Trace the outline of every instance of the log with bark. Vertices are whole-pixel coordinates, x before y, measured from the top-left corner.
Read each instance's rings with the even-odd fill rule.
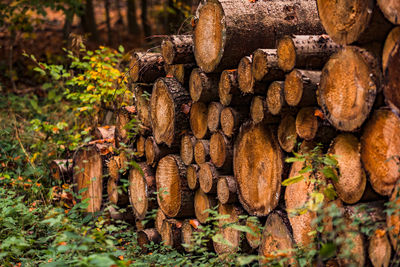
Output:
[[[158,145],[155,140],[153,136],[150,136],[146,139],[145,144],[145,149],[146,163],[151,166],[154,167],[160,159],[169,154],[171,154],[179,152],[179,148],[175,146],[176,147],[169,147],[163,144]]]
[[[141,158],[145,156],[145,147],[146,139],[143,135],[139,135],[136,140],[136,156],[139,158]]]
[[[216,168],[214,164],[210,162],[206,162],[199,165],[199,170],[198,175],[199,183],[200,187],[204,193],[216,193],[217,191],[217,186],[219,175],[219,173]]]
[[[389,56],[392,52],[397,43],[400,42],[400,27],[396,27],[392,29],[386,38],[385,41],[382,53],[382,69],[384,74],[385,74],[389,58]]]
[[[192,190],[196,190],[198,187],[199,189],[199,171],[200,167],[196,164],[190,164],[187,168],[187,179],[188,187]]]
[[[252,73],[252,68],[253,62],[252,57],[248,56],[246,56],[241,59],[238,65],[237,71],[238,73],[238,81],[239,87],[242,93],[245,94],[265,94],[266,90],[266,88],[265,84],[260,83],[256,81]]]
[[[154,138],[158,144],[164,143],[170,147],[179,142],[180,140],[180,135],[189,128],[189,118],[187,108],[190,102],[190,97],[188,93],[176,79],[172,78],[160,78],[155,82],[150,102],[150,111],[153,133]]]
[[[134,86],[134,90],[135,94],[134,101],[137,113],[137,118],[142,126],[151,130],[150,104],[150,97],[152,90],[152,86],[144,85],[138,85],[138,84]]]
[[[132,135],[131,134],[131,130],[133,129],[128,129],[127,127],[136,112],[136,110],[134,106],[126,106],[119,109],[118,108],[117,115],[115,129],[115,141],[118,147],[120,143],[128,144],[131,140]],[[145,128],[142,133],[146,132]]]
[[[292,36],[285,36],[278,40],[277,46],[278,66],[286,72],[289,72],[295,68],[316,69],[321,69],[333,53],[337,52],[340,48],[328,35],[294,35]]]
[[[221,129],[224,134],[229,138],[231,138],[235,135],[236,135],[238,131],[240,126],[244,121],[247,116],[248,110],[249,109],[244,107],[239,109],[235,109],[231,107],[225,107],[221,112],[220,117]]]
[[[73,167],[72,169],[73,164],[72,159],[68,159],[66,160],[54,160],[50,162],[49,166],[50,172],[52,179],[63,182],[64,183],[70,183],[72,179],[73,173]]]
[[[296,106],[300,107],[313,106],[317,104],[316,93],[320,82],[321,72],[319,71],[314,71],[295,69],[286,76],[284,87],[284,95],[286,102],[289,106]]]
[[[392,110],[395,113],[400,117],[400,73],[399,69],[400,59],[400,40],[398,40],[395,46],[389,56],[386,70],[384,78],[384,90],[385,100],[388,105]]]
[[[217,203],[215,197],[212,195],[206,194],[201,188],[196,191],[194,199],[194,206],[196,218],[198,219],[200,223],[206,223],[208,218],[209,218],[210,214],[208,210],[213,209],[216,205]]]
[[[238,185],[239,199],[242,205],[250,215],[263,216],[267,215],[277,206],[280,195],[281,185],[281,181],[283,170],[283,154],[276,138],[271,129],[266,124],[259,124],[255,125],[251,123],[246,123],[241,126],[239,134],[236,139],[234,150],[234,157],[233,161],[234,169],[234,175],[237,180]]]
[[[220,102],[211,102],[208,106],[207,121],[207,125],[210,132],[212,133],[219,129],[220,127],[220,114],[224,107],[223,106]]]
[[[197,141],[194,148],[194,153],[195,161],[198,165],[199,164],[205,163],[205,162],[210,160],[210,144],[209,140],[205,140],[199,139],[201,140],[197,140]]]
[[[190,127],[192,131],[194,136],[198,139],[204,139],[208,137],[208,128],[207,124],[208,110],[206,104],[202,102],[194,102],[190,110]]]
[[[175,65],[165,65],[164,68],[166,73],[166,77],[172,77],[176,79],[179,82],[186,87],[189,83],[191,73],[195,66],[194,64],[177,64]]]
[[[251,71],[253,76],[256,81],[268,81],[281,80],[285,78],[285,74],[279,67],[277,49],[258,49],[252,54],[253,58],[253,62]]]
[[[175,64],[186,64],[195,62],[193,51],[193,35],[171,35],[164,39],[161,45],[162,55],[165,61],[165,63],[170,65]]]
[[[241,94],[237,78],[237,69],[234,69],[230,70],[224,70],[221,74],[218,87],[219,98],[221,103],[225,106],[228,106],[238,98]]]
[[[279,116],[275,116],[270,113],[267,107],[267,103],[265,97],[261,96],[254,96],[251,103],[250,108],[250,116],[253,123],[257,124],[262,122],[268,124],[273,123],[278,123],[280,119]]]
[[[400,23],[400,4],[398,1],[394,0],[377,0],[377,2],[380,8],[384,15],[391,23],[399,25]]]
[[[356,2],[347,0],[342,1],[317,0],[318,12],[322,25],[330,37],[338,44],[344,45],[356,42],[367,43],[373,41],[380,41],[384,39],[391,27],[390,23],[386,21],[382,13],[379,8],[373,0],[358,1]]]
[[[217,185],[217,193],[218,199],[221,204],[233,204],[238,202],[237,188],[237,184],[235,178],[232,176],[226,175],[228,176],[220,176]]]
[[[283,0],[274,1],[273,5],[267,1],[259,1],[255,2],[247,1],[239,1],[211,0],[199,5],[197,12],[197,20],[194,31],[194,52],[197,64],[206,72],[217,72],[237,65],[242,57],[251,54],[256,48],[274,48],[277,40],[281,36],[287,34],[319,34],[323,32],[318,16],[315,1],[301,1],[295,2]]]
[[[130,63],[130,76],[133,82],[149,83],[153,83],[157,78],[165,76],[164,64],[164,60],[161,53],[146,52],[135,52],[132,56]]]
[[[323,69],[317,98],[327,120],[336,128],[343,131],[354,131],[358,129],[369,115],[377,93],[380,89],[381,74],[379,67],[378,62],[374,56],[365,50],[357,47],[348,46],[332,56]]]
[[[168,155],[159,161],[156,172],[157,195],[157,199],[159,206],[167,217],[186,217],[194,215],[193,197],[193,193],[189,188],[187,184],[186,173],[186,167],[178,155]]]
[[[187,134],[186,134],[182,136],[181,141],[180,156],[185,165],[189,165],[193,162],[194,156],[194,147],[196,142],[196,138],[194,136]]]
[[[374,112],[371,118],[364,127],[364,131],[361,140],[361,158],[364,166],[369,176],[369,180],[374,190],[381,195],[390,195],[396,182],[400,177],[400,172],[398,171],[400,150],[400,119],[393,113],[389,110],[385,109],[381,109]]]
[[[143,162],[139,162],[137,167],[131,169],[129,175],[129,200],[136,218],[139,220],[144,220],[147,214],[155,208],[156,208],[156,183],[154,174],[154,170],[150,166]]]
[[[218,100],[218,92],[219,78],[220,78],[218,74],[208,74],[203,71],[199,68],[196,68],[192,70],[190,77],[189,84],[190,95],[194,103],[198,101],[207,103]]]
[[[281,113],[287,106],[287,104],[284,97],[284,82],[282,81],[273,81],[269,86],[267,91],[266,102],[268,111],[273,115],[277,115]]]
[[[219,168],[221,173],[232,173],[233,146],[232,142],[220,131],[216,131],[211,137],[210,142],[210,152],[211,162],[218,168]]]
[[[178,220],[174,219],[165,219],[163,222],[160,234],[164,243],[164,245],[172,248],[177,250],[178,251],[182,251],[183,249],[181,241],[182,226],[182,222]]]
[[[278,127],[277,137],[280,145],[283,150],[289,153],[293,151],[297,143],[297,136],[296,125],[296,121],[295,117],[290,114],[285,114],[282,118],[280,123]]]
[[[129,202],[128,195],[125,189],[125,192],[123,186],[121,179],[123,175],[122,171],[122,164],[120,156],[112,156],[107,162],[108,177],[107,184],[107,193],[108,199],[110,203],[118,207],[126,207]]]
[[[149,246],[151,246],[153,244],[157,244],[161,242],[161,237],[157,229],[153,228],[148,228],[150,229],[146,229],[138,231],[137,236],[137,240],[138,244],[142,250],[142,253],[147,254],[149,250]]]

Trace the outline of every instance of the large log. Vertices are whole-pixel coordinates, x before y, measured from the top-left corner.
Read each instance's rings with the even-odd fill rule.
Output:
[[[187,168],[187,179],[188,187],[192,190],[196,190],[198,187],[199,189],[199,171],[200,167],[196,164],[190,164]]]
[[[283,150],[289,153],[292,152],[296,145],[297,141],[296,123],[296,119],[291,115],[289,114],[285,114],[282,118],[280,123],[278,127],[277,137],[280,145]]]
[[[256,81],[268,81],[281,80],[285,77],[285,73],[279,68],[278,61],[278,55],[276,49],[257,49],[253,54],[253,62],[251,71],[253,76]]]
[[[188,188],[186,177],[186,167],[178,155],[168,155],[159,161],[156,172],[157,195],[157,199],[159,206],[167,217],[186,217],[194,215],[193,198],[193,192]]]
[[[50,162],[49,167],[51,176],[53,180],[64,182],[62,183],[67,183],[71,182],[73,174],[73,167],[72,169],[73,164],[72,159],[68,159],[66,160],[54,160]]]
[[[217,131],[211,136],[210,143],[210,152],[211,162],[218,168],[223,172],[226,173],[226,172],[231,173],[232,168],[233,150],[233,146],[231,141],[221,132]]]
[[[308,106],[313,106],[317,104],[316,93],[318,87],[320,82],[321,72],[319,71],[314,71],[295,69],[289,73],[286,77],[284,87],[284,93],[285,99],[288,105],[293,106],[305,107]]]
[[[323,32],[318,16],[315,2],[304,0],[295,1],[277,0],[272,4],[268,1],[260,1],[254,2],[248,1],[210,0],[200,5],[197,11],[198,16],[194,31],[194,52],[197,64],[206,72],[217,72],[237,65],[242,57],[251,54],[256,48],[274,48],[277,40],[281,36],[287,34],[319,34]]]
[[[194,147],[196,142],[196,138],[193,136],[188,134],[184,134],[181,139],[181,143],[180,154],[181,158],[185,165],[188,165],[192,163],[194,158]]]
[[[156,207],[155,193],[156,191],[156,183],[154,175],[154,171],[150,166],[143,162],[137,164],[139,168],[131,168],[129,175],[129,200],[136,218],[139,220],[143,220],[146,216],[149,211]]]
[[[220,176],[218,181],[217,188],[217,193],[218,199],[221,204],[233,204],[238,202],[237,188],[237,184],[235,178],[232,176]]]
[[[200,223],[205,223],[207,222],[207,218],[209,218],[210,214],[208,210],[213,209],[216,205],[217,203],[215,198],[213,195],[209,195],[205,193],[202,189],[198,189],[195,194],[194,201],[194,206],[196,218],[198,219]]]
[[[283,109],[287,106],[287,104],[284,97],[284,82],[282,81],[274,81],[269,85],[266,98],[266,102],[268,110],[272,115],[276,115],[280,114]]]
[[[274,212],[268,216],[262,235],[261,243],[259,249],[259,254],[261,257],[259,261],[261,266],[266,266],[270,261],[282,258],[287,258],[288,260],[284,262],[284,266],[296,266],[296,260],[294,259],[292,250],[294,249],[294,244],[289,230],[282,217],[278,212]]]
[[[217,186],[219,175],[219,174],[215,166],[211,162],[207,162],[199,165],[200,168],[198,173],[199,183],[200,187],[204,193],[216,193],[217,191]]]
[[[294,67],[309,69],[321,69],[333,53],[337,52],[340,46],[335,43],[326,35],[295,35],[293,36],[285,36],[278,41],[277,46],[278,66],[286,72],[292,71]]]
[[[175,64],[186,64],[195,62],[193,51],[193,35],[171,35],[164,39],[161,45],[162,55],[166,63],[170,65]]]
[[[150,102],[150,110],[153,133],[155,139],[158,144],[164,143],[170,147],[175,143],[180,142],[180,135],[189,128],[188,114],[186,107],[190,102],[190,98],[188,92],[173,78],[160,78],[155,82]]]
[[[398,1],[394,0],[377,0],[377,2],[380,8],[384,15],[391,23],[399,25],[400,23],[400,4]]]
[[[391,27],[389,22],[385,20],[383,15],[373,0],[357,1],[358,2],[348,0],[344,1],[317,0],[318,11],[321,22],[329,36],[338,44],[346,45],[356,42],[367,43],[373,41],[381,41],[384,39]]]
[[[338,177],[338,181],[333,181],[337,194],[342,201],[349,204],[353,204],[359,201],[363,195],[366,185],[366,175],[361,162],[360,149],[361,145],[357,138],[351,134],[341,134],[333,140],[329,150],[330,154],[337,155],[336,159],[338,163],[339,174]]]
[[[153,83],[156,79],[160,77],[165,76],[164,65],[164,60],[161,53],[144,52],[135,52],[132,56],[130,63],[130,76],[133,82],[149,83]]]
[[[137,114],[137,118],[141,124],[143,126],[149,129],[151,129],[151,125],[150,106],[150,97],[152,89],[152,86],[139,85],[135,85],[134,88],[135,95],[134,100],[135,105]]]
[[[211,102],[208,106],[207,121],[207,125],[210,132],[212,133],[219,129],[220,127],[220,114],[224,107],[223,106],[220,102]]]
[[[359,128],[368,116],[374,103],[375,97],[380,88],[381,75],[377,61],[374,56],[363,49],[355,47],[348,46],[332,56],[323,69],[321,77],[320,86],[318,90],[318,102],[322,109],[325,116],[334,127],[343,131],[354,131]]]
[[[399,39],[389,56],[387,67],[385,74],[384,81],[384,90],[385,100],[388,105],[393,111],[396,115],[400,117],[400,73],[399,69],[400,59],[400,41]]]
[[[255,125],[250,123],[246,123],[241,126],[239,134],[236,139],[234,150],[234,157],[233,161],[234,167],[234,174],[238,184],[239,199],[243,206],[249,214],[259,216],[264,216],[268,214],[277,206],[280,195],[282,173],[283,171],[283,154],[275,136],[267,125],[263,124],[259,124]]]
[[[197,140],[196,144],[195,145],[194,152],[195,162],[198,164],[206,163],[205,162],[210,160],[210,154],[209,156],[210,148],[210,144],[209,140]]]
[[[400,155],[400,119],[393,113],[389,110],[382,109],[374,112],[371,118],[366,125],[361,140],[361,157],[364,167],[369,175],[369,180],[374,190],[381,195],[390,195],[396,182],[400,177],[400,173],[398,170],[399,158],[395,158]]]
[[[198,101],[208,103],[213,101],[217,101],[219,96],[218,97],[219,75],[217,74],[208,74],[203,71],[199,68],[196,68],[192,70],[190,77],[189,85],[190,96],[194,102]]]

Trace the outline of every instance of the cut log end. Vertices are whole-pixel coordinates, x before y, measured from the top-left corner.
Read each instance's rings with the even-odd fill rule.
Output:
[[[393,111],[400,117],[400,73],[399,69],[400,59],[400,37],[395,46],[389,56],[389,57],[385,74],[384,93],[386,102]]]
[[[161,237],[157,229],[151,228],[149,229],[140,230],[137,234],[137,240],[138,244],[141,248],[142,249],[142,253],[147,253],[148,251],[148,246],[150,246],[152,244],[157,244],[161,242]]]
[[[209,160],[209,155],[210,145],[208,140],[198,140],[196,143],[194,150],[195,163],[200,164],[204,163]]]
[[[217,102],[211,102],[208,107],[207,121],[208,129],[211,131],[209,132],[214,132],[219,129],[220,125],[220,116],[222,109],[223,111],[223,106],[221,103]]]
[[[170,65],[175,64],[186,64],[194,62],[193,47],[193,39],[192,35],[172,35],[164,39],[161,46],[162,55],[166,63]]]
[[[221,112],[220,116],[222,133],[223,132],[227,137],[232,137],[236,132],[236,131],[239,127],[240,119],[240,115],[237,111],[230,107],[225,107]]]
[[[157,211],[155,219],[155,227],[158,232],[161,233],[162,226],[163,222],[166,218],[166,216],[160,208]]]
[[[181,232],[182,239],[182,243],[186,252],[192,252],[195,247],[194,240],[194,232],[199,231],[198,227],[200,224],[199,220],[193,219],[188,219],[183,222],[182,227],[182,234]]]
[[[315,137],[318,130],[318,119],[316,115],[315,117],[315,108],[313,107],[305,107],[307,108],[302,108],[298,113],[296,117],[296,131],[299,137],[300,137],[306,140],[311,140]]]
[[[219,175],[215,167],[212,163],[208,162],[201,164],[198,166],[200,167],[198,175],[199,177],[199,181],[200,187],[204,193],[216,193],[217,189],[217,184],[219,176]]]
[[[140,135],[136,141],[136,148],[137,156],[139,157],[143,157],[145,154],[145,148],[146,138],[144,136]]]
[[[400,25],[400,5],[399,1],[393,0],[378,0],[377,2],[385,17],[392,23],[398,25]]]
[[[254,96],[250,108],[250,116],[253,122],[257,124],[261,122],[264,118],[264,114],[265,114],[267,108],[265,98],[261,96]]]
[[[216,132],[211,136],[210,143],[210,154],[211,160],[215,165],[215,166],[219,168],[223,167],[226,162],[229,161],[229,150],[228,146],[229,142],[225,136],[220,132]]]
[[[232,69],[234,70],[224,70],[221,74],[218,90],[220,101],[224,106],[227,106],[231,104],[232,98],[233,97],[239,93],[238,83],[237,78],[237,69]]]
[[[208,211],[206,211],[213,208],[216,204],[215,197],[214,199],[212,195],[208,195],[204,193],[201,189],[198,189],[195,194],[194,201],[195,214],[200,223],[206,223],[207,219],[210,215]]]
[[[278,41],[277,48],[278,64],[279,68],[286,72],[290,71],[295,67],[296,63],[296,49],[293,41],[291,37],[289,36],[285,36]]]
[[[376,267],[388,267],[390,263],[391,253],[391,248],[389,240],[385,232],[386,231],[381,229],[377,229],[374,234],[370,237],[369,243],[368,250],[369,257],[373,266]]]
[[[286,77],[284,87],[284,88],[285,99],[289,106],[297,106],[300,102],[303,95],[303,83],[301,75],[297,70],[293,70],[293,71],[289,73]]]
[[[237,196],[237,185],[235,180],[233,176],[221,176],[218,181],[217,188],[217,193],[219,202],[223,204],[232,204],[237,202],[238,201]]]
[[[282,81],[275,81],[270,84],[270,85],[267,92],[266,103],[267,103],[267,107],[269,111],[272,115],[278,115],[281,111],[284,106],[285,106],[284,91],[284,82]]]
[[[207,107],[204,103],[200,102],[197,102],[192,105],[190,112],[190,125],[194,135],[197,139],[201,139],[205,137],[208,131],[207,121],[208,111]]]
[[[289,115],[285,115],[282,119],[278,127],[278,134],[277,132],[278,140],[280,145],[283,150],[289,153],[292,152],[296,145],[297,141],[296,123],[296,119],[293,116]]]
[[[181,158],[185,165],[188,165],[192,163],[193,162],[194,154],[194,147],[196,140],[197,139],[193,136],[185,134],[184,136],[183,134],[181,141],[181,145],[180,154]]]
[[[168,246],[175,249],[180,250],[182,249],[181,242],[181,232],[182,222],[174,219],[167,219],[165,220],[164,220],[162,225],[161,232],[160,233],[165,246]]]
[[[156,162],[157,154],[158,147],[153,137],[148,137],[145,142],[145,149],[146,163],[150,165],[151,165]]]
[[[199,176],[198,172],[199,170],[199,166],[195,164],[192,164],[188,166],[187,171],[187,179],[188,187],[192,190],[196,190],[199,186]]]
[[[389,58],[389,57],[397,43],[399,42],[400,38],[400,27],[396,27],[392,29],[386,38],[383,49],[382,54],[382,66],[383,72],[385,75],[387,67]]]
[[[240,60],[238,67],[238,82],[240,90],[244,93],[254,93],[254,86],[255,82],[254,78],[252,74],[252,61],[251,57],[246,56]]]
[[[246,232],[246,237],[247,241],[251,248],[256,249],[258,248],[261,242],[261,237],[262,232],[261,230],[262,226],[260,223],[259,219],[256,217],[249,217],[246,221],[246,226],[250,228],[253,233]]]

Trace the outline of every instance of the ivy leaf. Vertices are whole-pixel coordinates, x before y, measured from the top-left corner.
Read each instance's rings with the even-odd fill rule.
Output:
[[[118,50],[120,53],[124,53],[125,50],[123,46],[121,44],[118,49]]]
[[[285,162],[289,163],[298,162],[304,162],[305,160],[305,158],[301,157],[288,157],[290,158],[286,158],[285,161]]]
[[[302,175],[296,175],[298,176],[291,177],[283,181],[282,184],[284,186],[286,186],[299,182],[304,179],[304,176]]]
[[[336,174],[332,168],[327,166],[325,166],[322,170],[322,172],[325,177],[329,179],[331,179],[336,182],[338,182],[338,178]]]
[[[336,245],[333,243],[325,243],[327,244],[323,244],[321,248],[319,253],[321,257],[325,260],[326,259],[328,259],[332,257],[336,254]]]
[[[230,247],[234,247],[232,246],[234,245],[227,240],[220,234],[217,234],[213,236],[212,239],[214,242],[219,243]]]
[[[328,155],[324,157],[323,161],[325,165],[333,166],[337,166],[338,162],[335,158],[334,156],[330,156]]]
[[[337,194],[332,185],[330,183],[324,190],[324,195],[330,200],[334,200],[337,195]]]
[[[307,166],[305,167],[298,172],[301,174],[307,173],[312,171],[312,168],[309,166]]]
[[[242,225],[233,224],[229,226],[231,228],[237,230],[241,232],[244,232],[249,233],[255,236],[256,236],[256,233],[253,231],[252,231],[250,227]]]

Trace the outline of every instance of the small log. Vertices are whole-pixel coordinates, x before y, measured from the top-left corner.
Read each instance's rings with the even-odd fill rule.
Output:
[[[188,188],[186,177],[186,167],[178,155],[168,155],[159,161],[156,172],[157,195],[157,199],[159,206],[168,217],[186,217],[194,215],[193,202],[193,192]]]
[[[218,255],[237,252],[239,248],[241,243],[241,232],[231,227],[227,226],[227,224],[233,224],[231,223],[239,224],[239,216],[243,214],[243,210],[239,207],[234,205],[227,205],[219,204],[218,211],[218,215],[229,215],[229,218],[220,218],[218,221],[218,230],[216,234],[222,235],[222,238],[230,243],[230,245],[227,245],[220,242],[213,241],[214,250]]]
[[[333,141],[328,152],[334,155],[337,155],[338,166],[339,170],[338,181],[333,181],[337,194],[342,201],[349,204],[353,204],[359,201],[363,195],[366,185],[366,175],[361,163],[360,152],[360,148],[361,146],[359,140],[353,134],[339,134]]]
[[[264,84],[258,83],[257,83],[253,76],[252,71],[252,65],[253,61],[251,57],[248,56],[244,57],[240,60],[237,70],[238,72],[238,81],[239,87],[242,93],[247,94],[265,94],[266,89]]]
[[[284,97],[284,82],[282,81],[273,81],[269,86],[267,91],[266,102],[268,110],[272,115],[276,115],[280,114],[283,109],[287,106],[287,104]]]
[[[205,162],[210,160],[210,154],[209,156],[210,150],[210,144],[209,140],[197,140],[194,150],[194,152],[195,162],[198,164],[206,163]]]
[[[320,82],[321,72],[319,71],[314,71],[295,69],[286,76],[284,87],[284,95],[286,102],[289,106],[297,106],[299,107],[314,106],[317,104],[316,93]]]
[[[167,217],[166,216],[161,209],[162,208],[158,208],[157,211],[154,224],[155,224],[156,231],[157,230],[160,234],[162,227],[163,221],[166,220]]]
[[[277,50],[278,64],[279,68],[286,72],[292,71],[294,67],[309,69],[321,69],[333,53],[337,52],[341,47],[335,43],[333,41],[328,35],[295,35],[293,36],[285,36],[280,39],[277,44]]]
[[[132,56],[130,63],[130,76],[133,82],[149,83],[153,83],[157,78],[165,76],[164,65],[164,60],[161,53],[144,52],[135,52]]]
[[[130,140],[131,142],[132,132],[131,134],[132,129],[127,129],[127,127],[129,123],[133,117],[136,112],[136,110],[134,106],[126,106],[121,108],[117,111],[117,115],[115,129],[115,141],[117,145],[120,143],[129,144]]]
[[[389,239],[384,229],[377,229],[374,233],[370,238],[369,241],[368,250],[369,258],[371,262],[373,267],[388,267],[390,263],[391,255],[391,247]]]
[[[374,56],[363,49],[355,47],[348,46],[336,53],[331,58],[326,64],[322,72],[318,94],[318,102],[322,109],[325,116],[332,125],[339,130],[346,131],[354,131],[358,129],[368,116],[374,103],[375,97],[380,87],[381,75],[378,63]]]
[[[281,178],[283,171],[283,154],[275,136],[267,125],[263,124],[244,123],[241,127],[235,142],[233,163],[234,171],[234,175],[237,181],[238,187],[239,199],[242,205],[250,215],[263,216],[267,215],[277,206],[280,195],[281,183]]]
[[[383,49],[382,54],[382,66],[383,74],[387,73],[386,72],[389,57],[396,45],[400,40],[400,27],[396,27],[392,29],[386,38]]]
[[[133,213],[129,211],[128,211],[124,208],[120,210],[116,207],[112,205],[108,205],[106,209],[107,209],[109,218],[113,219],[111,221],[118,223],[122,222],[126,223],[133,224],[135,223],[135,219]]]
[[[319,123],[318,118],[315,114],[316,108],[312,107],[307,107],[300,109],[301,110],[297,113],[296,120],[296,132],[299,137],[309,141],[315,138],[319,127]]]
[[[170,65],[175,64],[186,64],[195,62],[193,51],[193,35],[171,35],[164,39],[161,45],[162,55],[166,63]]]
[[[210,132],[212,133],[219,129],[220,127],[220,116],[221,112],[223,109],[223,105],[219,102],[211,102],[208,106],[207,121],[207,125]]]
[[[196,142],[196,138],[194,136],[187,134],[186,134],[182,136],[181,141],[181,145],[180,154],[181,158],[185,165],[189,165],[193,162],[194,156],[194,147]]]
[[[200,226],[200,222],[196,219],[187,219],[183,221],[182,230],[182,235],[181,233],[182,239],[182,245],[183,245],[186,252],[197,252],[193,250],[197,248],[194,243],[194,233],[202,231],[198,228]],[[210,250],[212,247],[212,243],[208,241],[206,245],[204,246]]]
[[[156,187],[156,183],[154,174],[154,170],[150,166],[143,162],[137,164],[140,169],[134,168],[131,169],[129,175],[129,200],[136,218],[139,220],[144,220],[148,212],[155,208],[157,204],[155,198]]]
[[[239,88],[238,79],[237,69],[233,69],[231,70],[225,70],[222,72],[220,77],[218,90],[220,102],[225,106],[229,106],[231,103],[233,101],[241,95],[241,92]]]
[[[387,226],[388,230],[388,234],[393,248],[394,248],[396,255],[400,254],[399,253],[399,244],[400,237],[399,239],[400,229],[400,208],[399,210],[400,202],[399,191],[400,187],[400,183],[398,181],[391,195],[389,201],[390,203],[388,207],[393,212],[390,214],[388,213],[386,217]]]
[[[223,133],[218,131],[211,136],[210,143],[210,152],[211,162],[218,168],[219,168],[222,173],[227,173],[225,172],[231,173],[232,169],[233,149],[233,145]]]
[[[151,125],[150,104],[150,97],[152,90],[152,86],[139,85],[135,85],[134,88],[134,94],[135,92],[134,101],[137,113],[137,118],[142,126],[147,127],[145,128],[151,129]]]
[[[149,229],[140,230],[137,234],[137,240],[138,244],[142,250],[142,253],[147,254],[149,250],[147,248],[153,244],[159,244],[161,241],[161,237],[157,229],[153,228],[149,228]]]
[[[129,202],[128,193],[123,191],[123,186],[121,180],[120,181],[121,175],[120,170],[123,168],[121,160],[119,156],[112,156],[107,163],[107,168],[109,177],[107,181],[107,192],[108,200],[114,205],[118,207],[126,207]]]
[[[208,128],[207,124],[208,110],[206,105],[202,102],[197,102],[192,104],[192,106],[190,110],[190,127],[192,131],[194,136],[198,139],[203,139],[208,137]]]
[[[400,23],[400,4],[398,1],[394,0],[377,0],[377,2],[380,8],[384,15],[391,23],[399,25]]]
[[[280,145],[283,150],[289,153],[293,151],[297,143],[297,135],[298,137],[296,130],[296,120],[293,116],[289,114],[285,114],[282,118],[282,119],[278,127],[277,137]]]
[[[219,174],[215,166],[211,162],[207,162],[205,163],[199,164],[200,169],[199,170],[198,174],[199,182],[200,187],[204,193],[216,193],[217,191],[217,186],[219,175]]]
[[[163,221],[163,222],[160,234],[162,238],[163,244],[179,251],[180,251],[184,250],[181,244],[181,240],[182,222],[174,219],[167,219]]]
[[[92,135],[94,139],[95,140],[110,139],[114,139],[115,137],[115,126],[105,126],[101,127],[95,127],[92,132]]]
[[[170,147],[174,144],[180,141],[180,135],[189,128],[188,113],[186,108],[190,102],[190,98],[188,93],[176,79],[172,78],[160,78],[155,82],[150,102],[150,112],[154,138],[158,144],[164,143]]]
[[[73,167],[72,169],[73,164],[72,159],[69,159],[65,160],[53,160],[49,165],[50,173],[53,180],[60,181],[64,183],[70,183],[72,179],[73,173]]]
[[[211,209],[215,207],[217,203],[215,198],[213,195],[209,195],[205,193],[202,189],[198,189],[195,194],[194,201],[194,206],[196,218],[198,219],[200,223],[206,223],[207,219],[210,215],[210,214],[207,210]]]
[[[218,199],[221,204],[233,204],[238,202],[237,188],[237,184],[234,177],[232,176],[220,176],[217,185],[217,193]]]
[[[190,164],[187,168],[187,179],[188,187],[192,190],[196,190],[198,187],[199,189],[199,171],[200,167],[196,164]]]
[[[317,0],[318,12],[321,22],[327,33],[337,44],[344,45],[351,44],[355,42],[366,43],[373,41],[382,41],[385,37],[390,29],[390,23],[384,19],[383,15],[376,4],[374,0],[367,0],[358,2],[348,1],[337,1]]]
[[[202,102],[207,103],[218,100],[218,92],[219,74],[208,74],[204,72],[199,68],[194,68],[191,73],[189,83],[189,88],[191,99],[195,102],[199,101]]]
[[[250,116],[253,123],[256,124],[263,122],[267,124],[276,123],[278,123],[280,119],[278,116],[273,116],[268,110],[266,101],[265,97],[259,96],[254,96],[251,103],[250,108]]]
[[[145,147],[146,139],[143,135],[139,135],[137,138],[136,143],[136,156],[139,158],[141,158],[145,156]]]
[[[225,107],[221,112],[220,116],[221,126],[222,131],[226,136],[230,138],[234,136],[238,131],[241,124],[246,118],[246,114],[249,112],[246,110],[238,110],[231,107]]]
[[[323,32],[318,16],[315,1],[310,1],[290,2],[282,0],[274,1],[273,5],[267,1],[259,1],[255,2],[245,1],[229,1],[213,0],[200,4],[197,11],[197,20],[194,31],[194,50],[196,61],[199,67],[206,72],[216,72],[236,66],[242,57],[248,55],[258,48],[274,48],[279,37],[286,34],[319,34]]]
[[[396,182],[400,177],[400,172],[398,171],[400,150],[400,119],[393,113],[389,110],[381,109],[374,112],[371,118],[364,127],[364,131],[361,140],[361,158],[364,167],[369,175],[369,180],[374,190],[378,193],[386,196],[391,194]]]
[[[253,54],[252,75],[256,81],[265,81],[284,80],[285,74],[279,67],[277,49],[257,49]]]
[[[278,212],[274,212],[268,216],[264,228],[259,249],[259,256],[261,256],[259,263],[262,266],[268,265],[271,260],[275,260],[278,258],[288,258],[288,261],[284,263],[284,266],[296,266],[297,264],[292,251],[290,251],[294,249],[294,243],[292,237],[288,228],[280,214]],[[275,252],[280,251],[277,253]]]
[[[186,87],[189,83],[191,73],[195,66],[194,64],[177,64],[175,65],[166,65],[164,66],[166,74],[166,77],[172,77],[174,78],[180,83]]]
[[[261,242],[262,234],[262,226],[260,222],[259,218],[255,217],[248,217],[246,221],[246,226],[250,228],[253,233],[246,232],[245,234],[247,242],[252,249],[257,249],[259,246]]]
[[[145,149],[146,163],[151,166],[154,167],[160,159],[169,154],[177,153],[180,149],[176,147],[169,147],[163,144],[159,145],[158,146],[153,136],[150,136],[146,139],[145,144]]]
[[[399,118],[400,116],[400,73],[399,69],[400,59],[400,40],[399,40],[389,56],[388,62],[385,74],[384,81],[384,90],[385,100],[388,105]]]

